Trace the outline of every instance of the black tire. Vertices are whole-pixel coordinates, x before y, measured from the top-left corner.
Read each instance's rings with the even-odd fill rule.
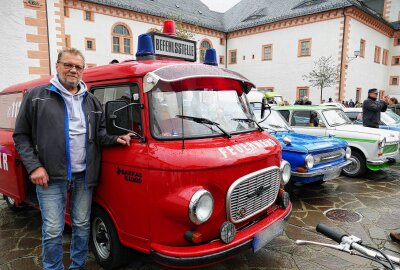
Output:
[[[350,177],[358,177],[366,173],[367,168],[366,164],[366,160],[364,156],[358,152],[354,151],[352,151],[351,158],[353,161],[351,164],[343,168],[342,173],[344,175]]]
[[[128,259],[128,249],[120,243],[118,235],[114,225],[112,221],[108,215],[105,211],[99,208],[95,207],[92,211],[91,230],[91,249],[95,256],[97,261],[103,268],[108,270],[117,268],[123,266],[127,263]]]
[[[315,181],[308,184],[308,186],[320,186],[326,182],[322,180],[317,180],[319,181]]]
[[[18,206],[17,207],[16,201],[12,198],[5,195],[3,195],[3,198],[6,202],[9,209],[12,209],[10,210],[17,212],[15,211],[20,211],[22,208]]]

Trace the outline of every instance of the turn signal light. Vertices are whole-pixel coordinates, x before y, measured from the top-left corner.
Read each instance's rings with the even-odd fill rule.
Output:
[[[307,172],[307,169],[303,167],[297,167],[296,170],[298,172],[303,173]]]
[[[184,235],[185,240],[186,240],[192,243],[198,244],[202,242],[203,241],[202,236],[203,235],[199,232],[193,231],[186,231]]]

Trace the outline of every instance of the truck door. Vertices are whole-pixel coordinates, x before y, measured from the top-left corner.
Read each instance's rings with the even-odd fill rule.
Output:
[[[12,136],[15,126],[16,116],[17,118],[23,95],[22,91],[20,92],[0,94],[0,170],[0,193],[14,199],[19,203],[26,200],[25,192],[26,180],[26,174],[22,163],[14,146],[14,142]]]
[[[129,147],[120,145],[103,147],[101,175],[98,187],[96,189],[94,200],[103,205],[115,221],[117,227],[128,234],[145,236],[149,234],[149,211],[145,211],[148,199],[148,184],[145,180],[148,173],[148,160],[147,156],[148,148],[147,143],[140,142],[138,138],[132,138]],[[100,101],[104,106],[108,101],[119,100],[124,100],[129,104],[134,102],[134,106],[131,106],[130,129],[141,135],[144,135],[144,126],[142,108],[139,104],[144,102],[140,96],[138,83],[123,83],[119,84],[91,86],[91,91]]]

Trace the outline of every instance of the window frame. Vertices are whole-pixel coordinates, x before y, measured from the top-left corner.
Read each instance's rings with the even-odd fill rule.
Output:
[[[90,10],[83,10],[83,20],[86,21],[90,22],[94,22],[94,12]],[[90,14],[90,19],[87,18],[87,14]]]
[[[400,55],[396,55],[398,56],[392,56],[392,60],[391,64],[392,66],[396,66],[400,65]],[[398,59],[398,63],[396,63],[396,59]]]
[[[208,39],[202,39],[200,43],[199,52],[199,62],[202,63],[204,62],[205,53],[208,48],[205,47],[202,47],[202,45],[204,42],[208,43],[210,47],[209,48],[213,48],[213,46],[212,42]]]
[[[266,45],[262,45],[262,61],[272,61],[273,59],[273,44],[264,44]],[[267,58],[265,52],[266,48],[267,50],[269,47],[271,51],[270,52],[270,58]]]
[[[223,65],[224,63],[225,65],[225,56],[224,55],[220,55],[219,58],[219,64]]]
[[[378,63],[378,65],[381,61],[381,47],[377,46],[375,46],[374,62],[374,63]]]
[[[308,38],[304,39],[298,40],[298,55],[296,56],[301,57],[309,57],[313,54],[311,53],[312,49],[312,38]],[[309,54],[302,54],[302,44],[306,42],[309,42],[310,46],[309,44]]]
[[[360,53],[359,57],[364,58],[365,58],[365,52],[366,44],[366,40],[364,39],[360,39],[360,46],[359,51],[360,49]]]
[[[384,65],[388,65],[388,61],[389,51],[390,50],[384,49],[382,51],[382,64]]]
[[[96,42],[95,38],[85,38],[85,50],[90,51],[96,51]],[[88,42],[92,42],[92,48],[89,48],[88,46]]]
[[[302,99],[305,96],[310,97],[309,95],[310,91],[310,87],[306,86],[301,86],[303,87],[296,87],[296,100]],[[307,92],[307,94],[301,97],[300,96],[300,91],[302,90],[306,90]]]
[[[229,58],[229,62],[230,66],[232,64],[236,64],[239,62],[237,61],[238,59],[237,49],[232,49],[234,50],[229,50],[228,52]],[[232,54],[235,53],[235,60],[233,63],[232,58]]]
[[[390,76],[389,83],[389,85],[393,85],[391,86],[395,85],[395,86],[399,85],[399,82],[400,76]],[[395,79],[396,81],[396,83],[392,83],[394,82]]]
[[[133,35],[132,31],[128,25],[122,22],[118,22],[111,26],[111,53],[117,54],[132,55],[133,53]],[[129,35],[125,35],[114,33],[114,29],[120,25],[126,28],[129,33]],[[117,51],[114,50],[114,38],[117,38],[119,43],[119,50]],[[130,45],[129,50],[129,52],[125,52],[125,40],[129,40]]]
[[[356,88],[356,91],[355,102],[361,102],[362,94],[362,89],[363,88],[360,87]]]

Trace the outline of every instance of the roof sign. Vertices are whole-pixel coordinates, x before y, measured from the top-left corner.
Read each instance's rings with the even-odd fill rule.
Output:
[[[191,40],[187,40],[168,35],[157,33],[152,33],[153,38],[153,42],[155,55],[160,56],[176,58],[194,62],[196,59],[196,42]]]

